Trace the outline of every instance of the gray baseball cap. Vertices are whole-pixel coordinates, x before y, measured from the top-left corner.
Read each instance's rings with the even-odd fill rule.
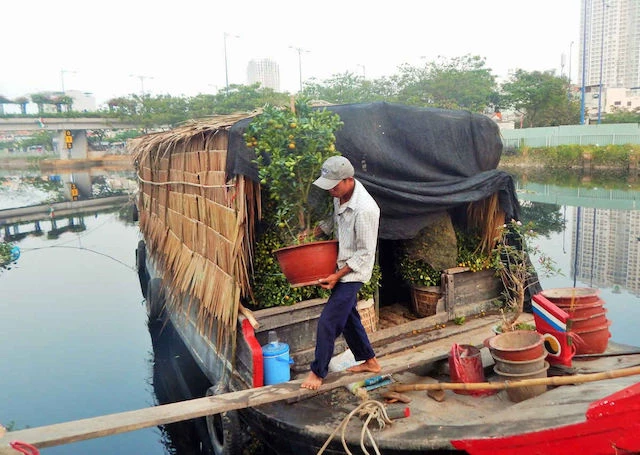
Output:
[[[329,190],[333,188],[342,180],[354,176],[354,168],[347,158],[343,156],[332,156],[323,163],[321,170],[321,176],[313,182],[313,184],[325,190]]]

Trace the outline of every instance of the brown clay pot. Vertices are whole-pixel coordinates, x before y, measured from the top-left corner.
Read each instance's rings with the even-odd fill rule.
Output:
[[[279,249],[274,251],[282,271],[292,287],[298,287],[319,284],[317,280],[327,277],[336,271],[337,264],[338,246],[337,240],[327,240],[291,246]]]
[[[512,388],[507,388],[506,391],[508,398],[513,402],[518,402],[543,394],[547,389],[547,385],[533,385],[529,386]],[[550,366],[548,362],[544,362],[544,366],[538,371],[527,373],[508,373],[499,371],[495,366],[494,371],[503,379],[507,381],[514,381],[528,379],[542,378],[547,377],[547,371]]]
[[[512,361],[529,361],[540,357],[547,354],[544,347],[544,338],[539,332],[528,330],[516,330],[516,331],[501,333],[489,339],[488,344],[492,356],[505,360]]]
[[[494,371],[502,373],[519,374],[528,374],[537,372],[544,368],[545,364],[545,360],[547,353],[545,352],[544,354],[537,358],[531,360],[517,361],[506,360],[494,355],[493,356],[495,363]]]
[[[598,313],[591,315],[583,317],[570,317],[567,321],[567,329],[571,331],[576,331],[583,330],[594,327],[601,326],[609,321],[606,317],[606,310],[605,310]]]
[[[612,321],[607,321],[606,323],[601,325],[572,331],[571,333],[575,334],[574,339],[576,346],[576,354],[596,354],[603,353],[607,348],[608,344],[608,340],[611,336],[609,329]]]
[[[555,304],[560,308],[569,314],[569,318],[583,318],[591,316],[602,313],[604,310],[604,300],[600,300],[596,302],[578,305],[571,305]]]
[[[544,297],[559,306],[562,305],[579,305],[598,302],[600,299],[599,294],[599,290],[595,288],[579,287],[571,287],[567,288],[557,288],[545,290],[541,292]]]

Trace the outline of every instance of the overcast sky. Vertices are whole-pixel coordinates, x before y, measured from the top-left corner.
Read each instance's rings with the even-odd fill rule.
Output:
[[[280,66],[281,90],[296,92],[299,86],[299,61],[297,48],[301,49],[302,77],[322,79],[347,71],[373,78],[393,75],[402,63],[417,65],[440,56],[454,57],[470,54],[485,57],[494,74],[503,80],[512,69],[561,71],[562,54],[565,58],[564,75],[571,68],[572,80],[577,80],[580,12],[580,0],[396,0],[388,2],[353,0],[246,0],[242,1],[184,0],[165,2],[138,0],[81,1],[77,0],[8,0],[3,3],[1,34],[3,43],[0,55],[0,94],[12,98],[42,91],[58,91],[62,88],[93,93],[99,104],[113,97],[139,92],[191,96],[201,93],[212,93],[225,88],[224,32],[229,33],[226,43],[229,84],[246,84],[246,67],[251,58],[273,58]]]

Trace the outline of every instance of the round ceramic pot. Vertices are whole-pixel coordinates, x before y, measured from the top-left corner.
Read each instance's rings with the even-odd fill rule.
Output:
[[[602,312],[587,316],[583,317],[570,317],[567,321],[567,330],[573,331],[577,331],[599,326],[607,323],[609,321],[606,317],[606,310],[602,311]]]
[[[520,361],[512,361],[503,359],[494,355],[493,358],[495,362],[494,371],[501,373],[518,374],[528,374],[537,372],[544,368],[545,364],[545,359],[547,354],[546,352],[536,359]]]
[[[572,331],[571,333],[575,334],[574,339],[576,346],[576,354],[597,354],[605,352],[608,345],[608,341],[611,336],[609,329],[612,321],[607,321],[606,323],[601,325]]]
[[[602,313],[604,310],[604,301],[600,300],[597,302],[589,303],[578,305],[571,305],[555,304],[560,308],[569,314],[569,318],[583,318],[591,316]]]
[[[490,338],[488,341],[489,348],[492,356],[505,360],[514,361],[529,361],[540,357],[547,354],[544,347],[544,337],[536,331],[524,330],[517,330],[509,332],[502,333]]]
[[[580,287],[570,287],[568,288],[557,288],[544,290],[540,293],[546,298],[557,305],[579,305],[598,302],[600,299],[599,294],[599,290],[594,288]]]
[[[338,245],[337,240],[327,240],[296,245],[283,248],[274,251],[282,271],[292,287],[298,287],[312,285],[318,285],[320,279],[325,278],[335,272],[337,267]]]
[[[547,385],[529,385],[531,386],[507,388],[506,390],[508,398],[513,402],[520,402],[525,400],[543,394],[547,389]],[[501,372],[496,368],[494,366],[494,370],[504,381],[514,381],[526,379],[544,378],[547,377],[547,371],[549,367],[549,363],[544,361],[544,366],[538,371],[527,373],[511,373]]]

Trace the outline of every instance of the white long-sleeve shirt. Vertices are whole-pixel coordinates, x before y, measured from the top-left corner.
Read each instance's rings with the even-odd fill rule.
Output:
[[[380,211],[378,205],[361,183],[356,180],[353,193],[350,200],[340,206],[339,198],[334,198],[334,215],[325,222],[319,224],[321,228],[327,235],[333,232],[339,243],[339,249],[337,262],[338,270],[347,265],[353,270],[341,278],[341,282],[368,282],[371,277],[375,261]]]

